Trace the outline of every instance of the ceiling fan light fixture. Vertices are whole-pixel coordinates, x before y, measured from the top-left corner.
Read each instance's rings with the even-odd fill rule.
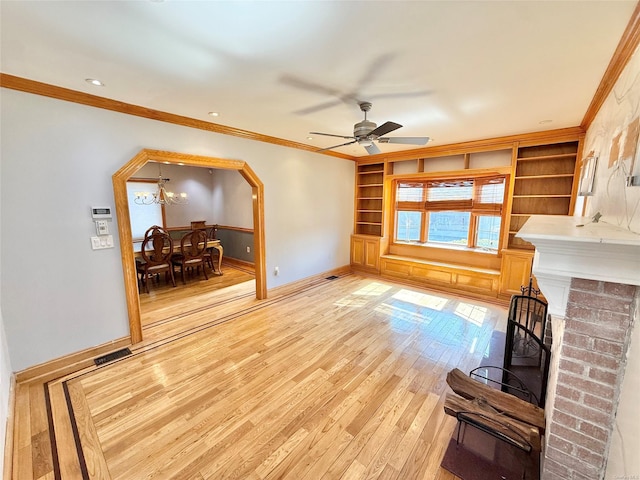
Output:
[[[372,131],[377,128],[377,124],[368,120],[364,120],[355,124],[354,125],[354,135],[357,139],[357,137],[366,137]]]
[[[357,143],[365,148],[370,155],[374,155],[382,153],[375,142],[384,143],[394,143],[420,145],[424,145],[429,141],[429,137],[382,137],[402,127],[402,125],[394,122],[388,121],[378,127],[376,123],[367,120],[367,113],[371,108],[371,103],[362,101],[359,105],[361,110],[364,114],[364,119],[360,122],[354,124],[354,131],[353,136],[347,136],[318,132],[308,132],[312,134],[349,139],[352,141],[317,150],[317,152],[322,152],[336,148]]]

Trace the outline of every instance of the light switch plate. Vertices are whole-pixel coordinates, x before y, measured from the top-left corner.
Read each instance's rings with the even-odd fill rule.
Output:
[[[101,236],[94,236],[90,237],[91,241],[91,245],[93,250],[105,249],[114,247],[113,235],[103,235]]]

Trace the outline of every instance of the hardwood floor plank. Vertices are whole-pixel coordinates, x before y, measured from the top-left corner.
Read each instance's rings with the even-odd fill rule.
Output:
[[[401,471],[414,446],[428,421],[438,404],[439,397],[433,394],[428,394],[424,399],[411,423],[408,427],[401,441],[397,445],[388,463],[392,467],[397,471]]]
[[[49,475],[53,475],[53,464],[51,440],[49,433],[49,424],[45,398],[45,391],[41,383],[28,384],[30,415],[30,422],[32,453],[32,466],[33,478],[37,479],[45,477]]]
[[[350,478],[414,480],[439,478],[457,480],[438,466],[456,421],[444,414],[442,399],[448,388],[444,377],[451,368],[467,369],[476,366],[486,352],[493,330],[505,323],[506,310],[364,276],[347,275],[336,280],[314,282],[297,291],[281,289],[269,299],[257,301],[251,296],[251,281],[232,286],[228,292],[215,295],[196,282],[194,292],[181,294],[170,286],[154,285],[146,306],[153,308],[152,295],[168,295],[156,303],[156,313],[171,314],[163,319],[148,317],[144,342],[134,347],[131,355],[100,367],[94,367],[49,384],[62,480],[80,478],[85,467],[88,477],[129,480],[146,478],[271,480],[276,479],[308,480]],[[16,442],[31,454],[17,452],[13,471],[30,473],[21,479],[44,478],[53,474],[44,395],[34,388],[30,404],[28,388],[16,399],[21,431],[16,433]],[[72,420],[79,434],[85,466],[81,468],[76,452]],[[69,417],[62,381],[65,381],[74,417]],[[182,299],[182,305],[170,306],[169,298]]]
[[[283,444],[268,456],[255,470],[256,475],[261,479],[265,479],[272,470],[284,461],[284,460],[291,452],[294,449],[308,436],[309,432],[305,428],[300,428],[298,431],[288,438],[286,440]]]
[[[15,424],[14,431],[14,452],[13,465],[12,469],[14,478],[19,478],[29,480],[33,479],[33,456],[38,456],[38,451],[32,451],[31,412],[30,384],[16,384],[14,420]]]
[[[62,382],[57,381],[49,384],[52,414],[58,449],[58,458],[61,478],[72,480],[83,478],[81,467],[79,463],[75,440]]]
[[[78,381],[67,382],[67,387],[74,412],[74,417],[76,421],[77,431],[82,447],[84,459],[89,477],[93,479],[99,479],[110,480],[111,478],[91,416],[84,393],[81,386]]]

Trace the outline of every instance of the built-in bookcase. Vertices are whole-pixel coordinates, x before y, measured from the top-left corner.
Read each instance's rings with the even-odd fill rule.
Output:
[[[515,170],[515,178],[511,212],[509,222],[509,248],[533,250],[533,245],[514,236],[520,229],[531,215],[539,214],[546,215],[571,215],[575,198],[572,194],[574,185],[579,142],[575,141],[548,145],[541,145],[518,148]]]
[[[355,233],[360,234],[378,236],[382,236],[383,202],[384,163],[377,163],[372,164],[358,165],[357,169],[356,192],[356,216]]]

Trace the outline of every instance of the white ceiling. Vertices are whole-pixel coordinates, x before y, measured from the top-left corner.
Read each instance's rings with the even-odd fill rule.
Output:
[[[325,148],[343,141],[337,138],[316,136],[308,141],[309,130],[351,136],[354,124],[362,119],[356,100],[373,102],[368,118],[379,125],[390,119],[404,126],[388,136],[431,136],[435,145],[580,125],[584,115],[634,9],[636,1],[292,1],[163,1],[0,1],[1,72],[151,108]],[[337,150],[350,155],[366,155],[365,149],[356,144]],[[86,77],[103,80],[105,87],[94,87],[85,82]],[[382,144],[382,152],[416,147]],[[218,118],[208,116],[209,111],[221,112]]]

